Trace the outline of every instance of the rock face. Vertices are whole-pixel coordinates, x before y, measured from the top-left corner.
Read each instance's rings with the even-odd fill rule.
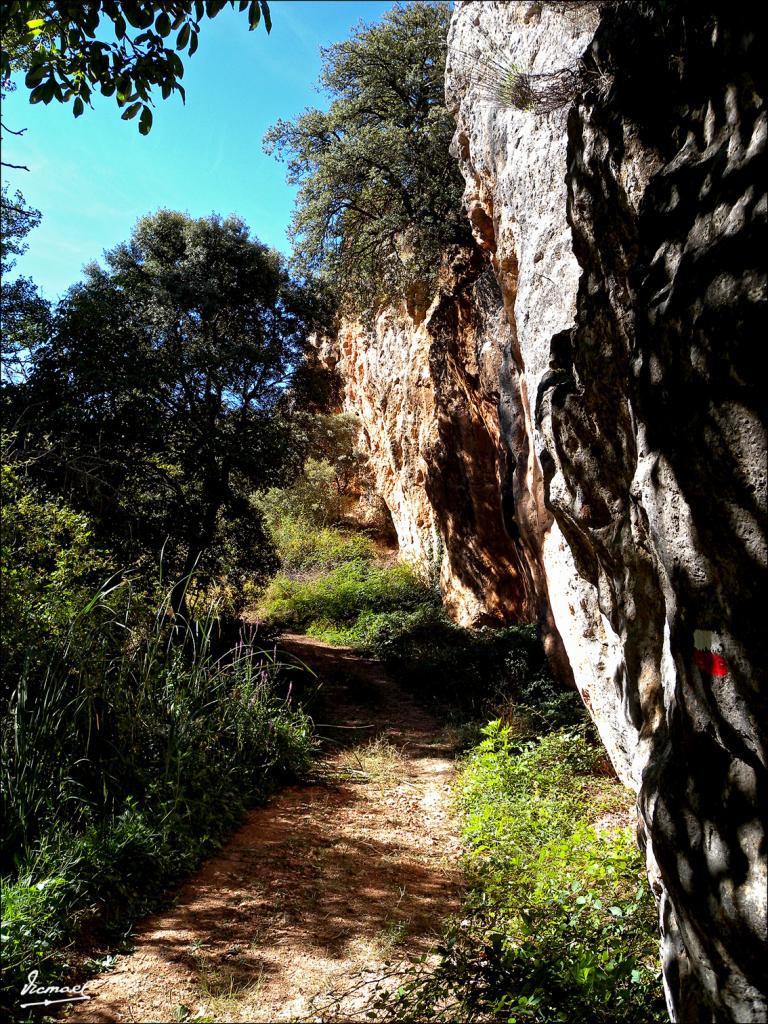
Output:
[[[551,624],[543,572],[538,557],[540,527],[535,516],[544,508],[541,472],[534,479],[535,497],[527,489],[528,463],[532,461],[525,421],[529,407],[521,403],[515,363],[510,359],[515,334],[504,312],[501,292],[480,248],[457,249],[446,264],[437,295],[422,318],[406,309],[384,311],[371,331],[358,324],[346,324],[334,340],[319,342],[320,361],[338,371],[344,386],[344,407],[359,417],[378,493],[384,498],[392,516],[402,555],[438,573],[444,602],[456,621],[466,625],[540,618],[554,638],[550,642],[551,656],[568,670]]]
[[[756,21],[739,4],[614,2],[476,2],[456,3],[449,39],[446,96],[458,122],[454,150],[466,182],[465,202],[476,245],[448,254],[439,291],[427,311],[387,310],[370,331],[348,324],[320,356],[342,374],[346,408],[360,416],[379,491],[389,506],[404,555],[437,569],[447,607],[464,624],[536,618],[557,671],[575,681],[621,778],[638,792],[639,831],[660,913],[664,976],[670,1013],[679,1021],[765,1021],[766,1003],[765,679],[758,600],[766,577],[765,409],[752,345],[765,329],[766,118]],[[531,76],[528,101],[516,105],[514,68]]]
[[[637,790],[641,837],[660,911],[665,986],[673,1019],[758,1021],[766,1018],[765,680],[757,598],[765,579],[766,478],[764,405],[751,343],[765,332],[766,115],[756,25],[739,5],[675,4],[457,3],[448,44],[447,98],[457,117],[456,154],[467,183],[465,199],[473,230],[497,277],[511,334],[508,347],[495,345],[500,436],[498,462],[522,470],[504,526],[520,548],[538,608],[548,600],[555,641],[561,637],[575,680],[621,777]],[[492,82],[500,65],[540,75],[570,67],[584,55],[581,87],[559,108],[513,109]],[[432,507],[444,520],[451,497],[432,488]],[[464,493],[450,505],[454,519],[463,519]],[[492,401],[494,382],[483,379],[481,396]],[[533,86],[572,79],[533,79]],[[523,521],[519,538],[508,524]],[[535,513],[540,529],[527,528]]]

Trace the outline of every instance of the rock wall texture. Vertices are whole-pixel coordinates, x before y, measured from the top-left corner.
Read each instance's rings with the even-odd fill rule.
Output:
[[[765,328],[766,111],[761,92],[764,37],[755,17],[743,5],[457,2],[450,33],[446,96],[457,117],[456,154],[467,183],[465,201],[475,236],[497,278],[509,329],[508,341],[485,341],[496,356],[499,436],[494,464],[514,468],[504,529],[521,551],[536,606],[548,601],[555,640],[561,639],[574,676],[621,777],[638,791],[639,827],[660,912],[665,983],[671,1015],[681,1021],[766,1020],[765,674],[758,599],[766,584],[766,490],[764,390],[754,353]],[[513,109],[492,83],[500,63],[541,75],[572,66],[583,55],[580,88],[559,109]],[[436,494],[432,502],[449,502],[453,519],[463,519],[471,495]],[[486,378],[480,392],[491,403],[495,385]]]
[[[558,645],[546,595],[546,584],[538,555],[541,529],[537,516],[543,508],[543,480],[539,471],[533,481],[535,497],[529,491],[528,403],[521,403],[516,364],[510,358],[515,333],[505,314],[500,288],[480,248],[456,249],[446,263],[438,292],[422,318],[405,308],[385,311],[368,331],[359,324],[346,324],[335,339],[317,342],[320,361],[339,372],[344,388],[344,409],[358,415],[377,490],[388,504],[403,557],[439,571],[444,602],[456,621],[468,625],[539,618],[550,637],[550,656],[568,673],[567,661]]]

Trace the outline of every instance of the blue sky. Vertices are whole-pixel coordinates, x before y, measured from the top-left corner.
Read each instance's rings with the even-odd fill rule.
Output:
[[[315,88],[320,69],[319,47],[346,38],[358,20],[375,21],[392,6],[391,0],[269,0],[274,28],[268,37],[262,25],[249,33],[246,17],[226,8],[214,20],[202,22],[198,52],[185,60],[186,105],[175,95],[165,102],[157,95],[152,132],[146,138],[139,135],[136,121],[123,122],[113,98],[95,97],[94,108],[75,121],[70,107],[57,104],[30,106],[23,85],[4,101],[3,121],[13,129],[27,127],[26,135],[7,141],[4,160],[29,166],[30,172],[4,170],[3,181],[21,189],[30,205],[40,210],[44,220],[28,238],[29,251],[17,261],[17,272],[31,276],[47,298],[54,299],[79,278],[82,265],[129,236],[136,219],[163,206],[197,215],[238,213],[261,240],[286,252],[293,191],[284,182],[285,166],[262,152],[261,140],[267,128],[279,118],[291,118],[309,105],[325,105]]]

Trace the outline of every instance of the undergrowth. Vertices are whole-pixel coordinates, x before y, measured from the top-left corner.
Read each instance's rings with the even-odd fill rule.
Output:
[[[411,966],[395,987],[381,982],[370,1015],[381,1020],[586,1022],[611,1021],[648,1022],[666,1019],[660,979],[656,917],[641,858],[629,825],[616,825],[615,818],[626,818],[630,797],[616,782],[598,774],[599,751],[572,730],[558,729],[538,739],[519,743],[510,727],[495,721],[485,728],[483,741],[467,756],[458,782],[457,795],[465,844],[467,889],[464,919],[451,927],[431,961],[424,958]],[[610,828],[598,829],[593,822],[611,814],[615,822]]]
[[[45,672],[23,672],[2,722],[3,882],[2,902],[3,1002],[8,1002],[30,970],[43,967],[48,980],[67,969],[68,949],[85,928],[111,938],[125,933],[132,920],[154,907],[165,892],[219,845],[240,819],[246,806],[267,796],[281,781],[301,776],[309,766],[314,744],[311,722],[287,695],[280,664],[246,640],[220,658],[213,652],[217,623],[214,610],[201,622],[183,625],[171,615],[167,601],[141,631],[128,611],[130,588],[122,584],[95,597],[73,622],[70,641],[62,644]]]
[[[369,558],[354,557],[351,537],[330,529],[322,531],[304,530],[301,535],[308,548],[328,546],[338,552],[348,552],[348,557],[324,572],[292,575],[285,571],[274,578],[262,597],[260,611],[266,622],[275,627],[298,630],[332,645],[351,647],[362,654],[382,660],[400,681],[423,697],[454,707],[461,714],[479,715],[490,710],[503,716],[507,701],[514,700],[517,727],[532,734],[542,729],[546,716],[556,725],[570,724],[580,715],[581,702],[575,692],[565,691],[552,680],[535,627],[526,625],[470,630],[452,624],[443,609],[437,589],[406,564],[383,566]],[[336,546],[325,537],[338,537]]]
[[[284,567],[262,594],[259,609],[262,620],[272,628],[297,630],[332,645],[349,647],[363,655],[381,660],[396,679],[421,699],[438,705],[464,746],[491,713],[511,722],[520,738],[561,726],[587,727],[579,695],[558,685],[552,677],[536,629],[532,624],[470,630],[452,623],[443,608],[435,572],[424,576],[407,564],[383,565],[375,561],[375,548],[366,536],[332,527],[320,528],[300,519],[287,517],[270,525]]]
[[[341,639],[354,630],[361,615],[416,608],[424,599],[424,585],[408,565],[381,566],[364,559],[356,558],[344,562],[324,574],[305,579],[294,579],[283,573],[275,577],[268,586],[262,603],[263,613],[270,624],[304,629],[319,637],[335,632]]]
[[[280,556],[283,573],[290,577],[322,570],[327,571],[350,561],[371,561],[375,555],[375,548],[371,540],[365,535],[332,527],[317,527],[297,518],[285,518],[271,527],[271,535]]]

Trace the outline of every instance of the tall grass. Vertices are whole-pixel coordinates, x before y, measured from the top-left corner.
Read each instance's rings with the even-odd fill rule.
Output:
[[[195,624],[174,618],[167,598],[148,619],[137,613],[130,585],[123,580],[103,589],[71,623],[70,635],[43,673],[24,672],[11,698],[0,736],[4,837],[2,847],[4,984],[6,988],[76,937],[84,921],[96,919],[108,927],[145,911],[163,892],[208,853],[238,821],[245,807],[269,793],[281,780],[300,776],[309,766],[314,744],[311,721],[290,699],[290,668],[246,638],[222,656],[217,655],[218,617],[214,606]]]

